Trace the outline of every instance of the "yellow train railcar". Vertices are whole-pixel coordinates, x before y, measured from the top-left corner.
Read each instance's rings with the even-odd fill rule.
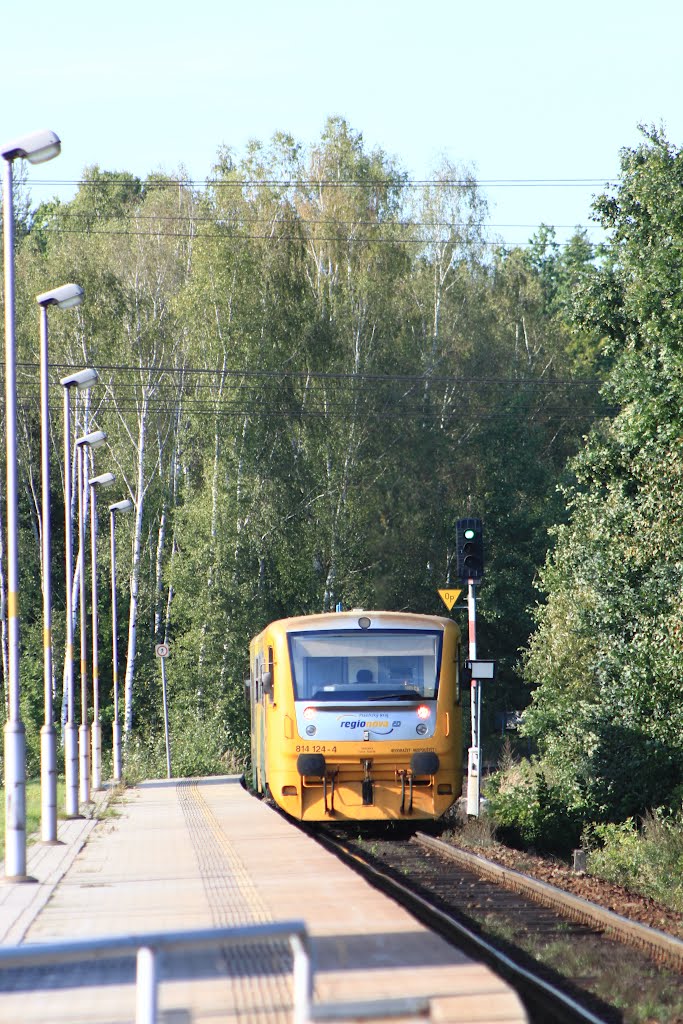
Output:
[[[246,684],[251,711],[252,780],[255,791],[269,794],[293,818],[310,821],[409,820],[439,818],[459,796],[462,783],[461,753],[460,630],[451,619],[407,613],[359,610],[289,618],[271,623],[250,644],[250,677]]]

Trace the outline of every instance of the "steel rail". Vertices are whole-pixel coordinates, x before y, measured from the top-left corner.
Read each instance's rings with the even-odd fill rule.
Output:
[[[658,961],[679,969],[683,968],[683,941],[652,927],[633,921],[588,900],[459,848],[419,832],[413,838],[422,845],[452,860],[474,873],[507,889],[532,899],[568,917],[575,922],[606,932],[613,938],[644,951]]]
[[[485,962],[512,984],[516,991],[534,1007],[538,1015],[534,1019],[552,1020],[554,1024],[604,1024],[604,1020],[542,978],[523,967],[455,918],[442,911],[395,879],[367,862],[364,858],[334,840],[304,826],[303,830],[355,868],[371,883],[395,899],[428,927],[437,932],[453,944]]]

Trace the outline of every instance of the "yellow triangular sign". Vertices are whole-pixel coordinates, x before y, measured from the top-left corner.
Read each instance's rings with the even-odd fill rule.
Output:
[[[438,592],[449,611],[450,611],[462,592],[462,590],[456,589],[439,589]]]

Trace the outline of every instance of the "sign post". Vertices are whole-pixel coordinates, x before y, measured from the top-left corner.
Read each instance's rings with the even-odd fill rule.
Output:
[[[165,739],[167,770],[167,778],[172,779],[170,749],[168,708],[165,660],[169,654],[169,646],[163,642],[155,646],[155,654],[160,659],[162,679]]]

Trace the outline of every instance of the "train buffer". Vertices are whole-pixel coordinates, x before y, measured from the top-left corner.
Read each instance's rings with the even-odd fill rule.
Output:
[[[0,883],[0,1019],[5,1024],[214,1024],[219,1021],[299,1024],[348,1021],[521,1022],[527,1019],[516,995],[484,965],[473,962],[432,933],[262,801],[251,796],[234,776],[146,782],[117,795],[108,816],[60,823],[61,846],[29,845],[28,868],[36,883]]]

